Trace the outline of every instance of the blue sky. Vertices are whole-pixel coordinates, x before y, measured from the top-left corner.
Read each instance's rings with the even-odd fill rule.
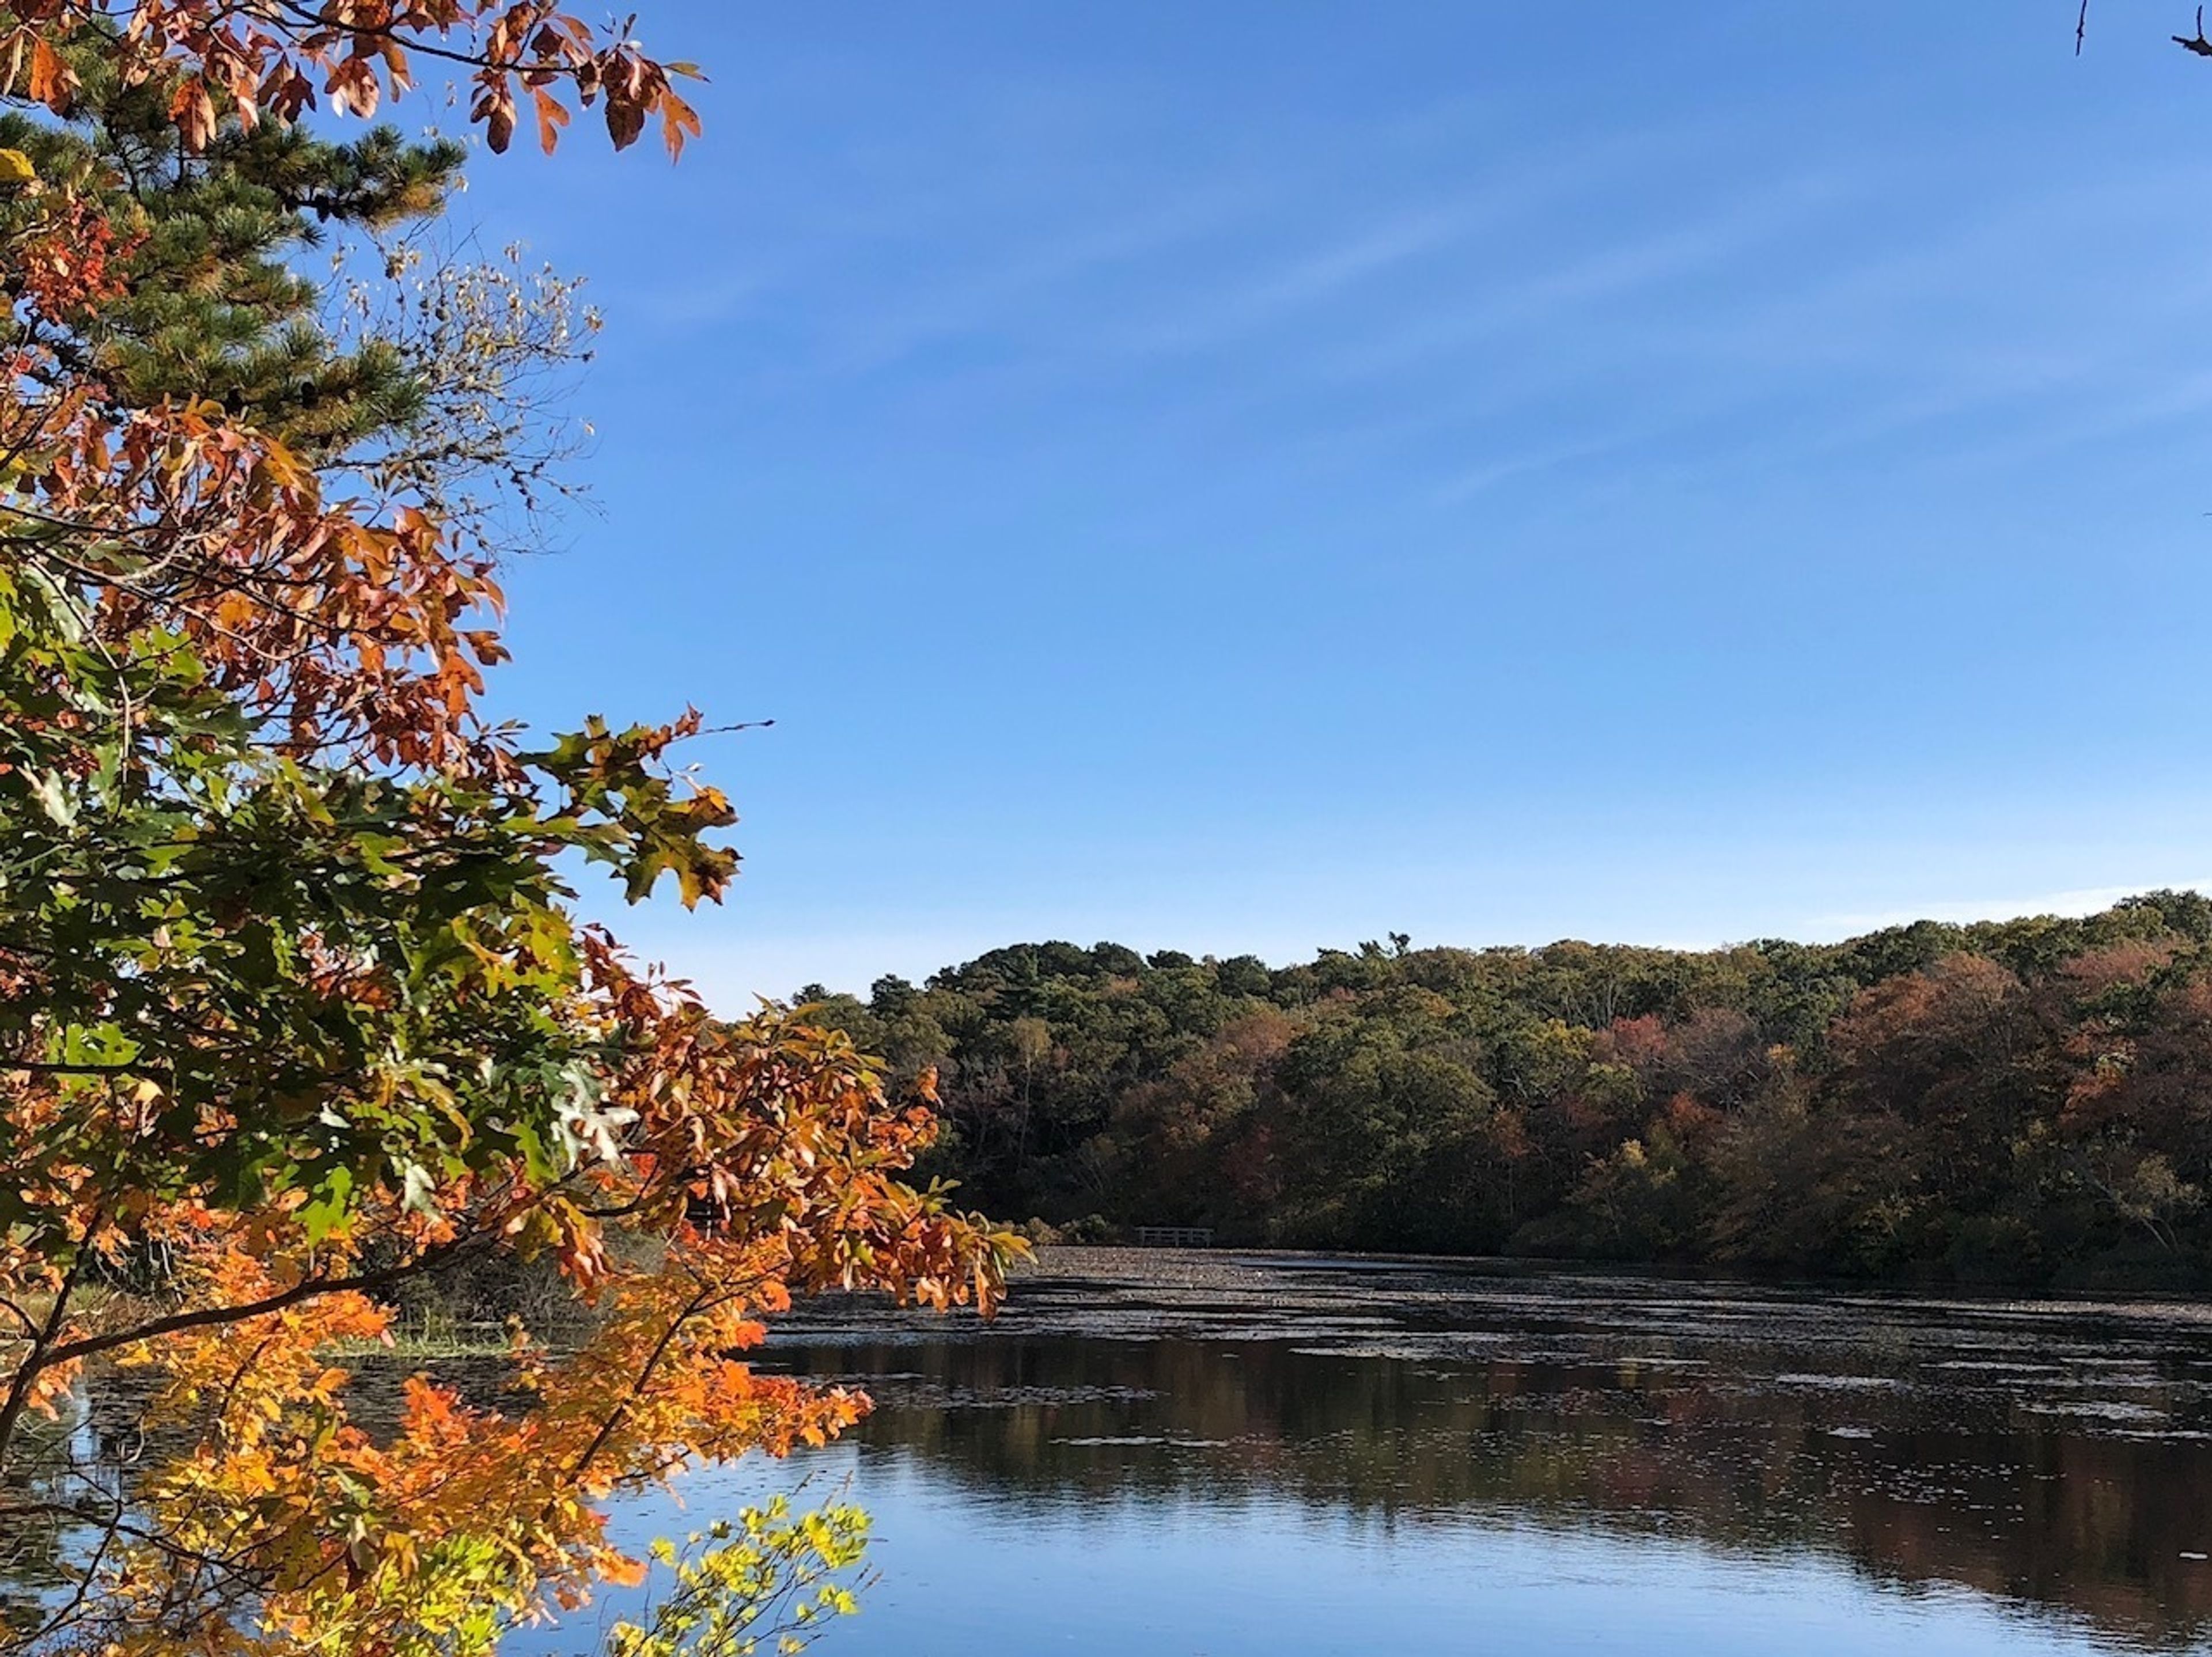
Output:
[[[600,434],[586,472],[601,507],[509,574],[517,661],[494,686],[501,711],[555,726],[585,711],[778,721],[693,753],[742,809],[745,876],[720,913],[630,913],[621,930],[732,1007],[816,980],[848,988],[1045,936],[1288,958],[1401,929],[1423,943],[1539,943],[1564,936],[1687,944],[2093,903],[2112,891],[2212,879],[2212,66],[2168,45],[2179,0],[2102,0],[2077,61],[2070,0],[1601,9],[1459,3],[969,4],[648,7],[648,43],[708,66],[707,134],[678,166],[574,139],[556,159],[483,160],[463,210],[590,281],[609,329],[576,403]]]

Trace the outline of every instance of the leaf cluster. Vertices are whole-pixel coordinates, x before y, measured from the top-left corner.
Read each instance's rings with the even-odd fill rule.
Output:
[[[606,1537],[605,1502],[692,1464],[822,1442],[866,1410],[863,1398],[757,1373],[743,1356],[795,1294],[868,1289],[928,1305],[993,1305],[1019,1244],[907,1178],[937,1128],[918,1091],[901,1101],[846,1039],[776,1015],[729,1026],[574,915],[577,871],[602,867],[635,901],[670,879],[684,904],[720,900],[737,871],[730,801],[671,756],[703,731],[699,714],[535,737],[481,715],[485,675],[506,657],[493,551],[440,511],[437,462],[383,489],[369,459],[422,444],[440,361],[343,323],[300,258],[325,234],[404,233],[443,211],[459,152],[378,134],[341,143],[283,125],[314,97],[362,111],[421,53],[471,64],[493,137],[518,87],[545,113],[562,87],[607,109],[618,143],[656,112],[680,141],[687,116],[648,60],[537,5],[93,5],[17,3],[0,41],[0,281],[10,307],[0,351],[0,1527],[45,1527],[63,1583],[27,1636],[52,1651],[465,1654],[641,1569]],[[580,1318],[558,1348],[517,1327],[497,1398],[415,1377],[386,1430],[356,1421],[351,1357],[385,1341],[409,1285],[484,1261],[544,1266]],[[716,1616],[844,1568],[852,1537],[775,1516],[694,1563],[682,1593],[734,1595]],[[125,1398],[137,1439],[164,1448],[125,1479],[47,1428]]]

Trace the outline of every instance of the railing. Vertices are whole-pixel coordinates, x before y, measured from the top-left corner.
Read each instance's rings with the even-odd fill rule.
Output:
[[[1139,1226],[1133,1229],[1136,1246],[1146,1247],[1183,1247],[1200,1248],[1211,1247],[1214,1234],[1211,1227]]]

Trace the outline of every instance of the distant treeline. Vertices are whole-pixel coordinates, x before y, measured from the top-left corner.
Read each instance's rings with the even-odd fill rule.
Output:
[[[1210,1225],[1223,1242],[1697,1263],[1802,1272],[2065,1284],[2212,1281],[2212,899],[2161,890],[2090,916],[1954,926],[1925,921],[1826,946],[1765,940],[1705,953],[1565,942],[1538,949],[1413,948],[1402,935],[1293,966],[1061,943],[1009,946],[915,984],[884,977],[865,1002],[809,988],[800,997],[906,1077],[935,1067],[948,1129],[933,1171],[964,1181],[966,1200],[1006,1221],[1032,1217],[1088,1235],[1142,1224]]]

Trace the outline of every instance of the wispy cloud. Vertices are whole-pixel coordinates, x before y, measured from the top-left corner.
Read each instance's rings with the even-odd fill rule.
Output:
[[[1668,284],[1726,270],[1754,250],[1811,222],[1847,187],[1842,179],[1824,173],[1790,179],[1685,224],[1626,235],[1574,253],[1547,254],[1540,245],[1498,257],[1449,300],[1409,322],[1321,359],[1323,371],[1347,379],[1389,373],[1418,364],[1430,364],[1503,339],[1543,340],[1548,347],[1561,343],[1554,332],[1585,313],[1619,307]],[[1564,352],[1563,365],[1602,359]]]
[[[1194,306],[1186,304],[1115,333],[1113,349],[1144,353],[1200,353],[1215,349],[1342,294],[1472,234],[1498,209],[1492,203],[1475,202],[1450,206],[1419,206],[1356,230],[1342,239],[1298,253],[1279,268],[1235,282]]]
[[[1639,434],[1632,431],[1617,436],[1558,446],[1540,450],[1508,455],[1478,464],[1438,485],[1432,497],[1437,506],[1452,506],[1468,501],[1513,479],[1528,477],[1614,452],[1635,444]]]

